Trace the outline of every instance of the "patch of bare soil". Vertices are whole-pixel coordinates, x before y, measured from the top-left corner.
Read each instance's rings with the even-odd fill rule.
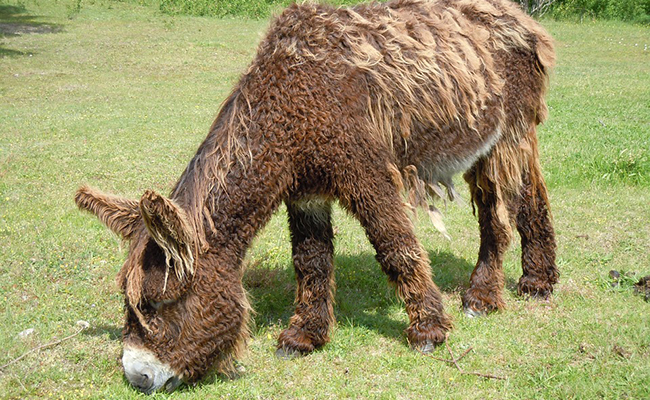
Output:
[[[18,36],[28,34],[33,34],[54,33],[59,32],[63,29],[60,26],[44,24],[15,23],[0,23],[0,35],[5,36]]]
[[[646,302],[650,302],[650,275],[649,275],[642,278],[636,283],[634,285],[635,292],[641,295],[643,295]]]

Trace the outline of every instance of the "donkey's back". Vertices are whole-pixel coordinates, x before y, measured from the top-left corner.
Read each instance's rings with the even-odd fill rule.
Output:
[[[319,143],[360,142],[391,151],[382,155],[405,186],[413,190],[431,185],[438,191],[440,182],[452,191],[452,174],[466,171],[480,159],[493,151],[503,153],[508,160],[495,160],[506,174],[497,182],[503,190],[516,191],[521,184],[521,168],[533,158],[534,126],[546,119],[547,111],[544,99],[550,69],[554,60],[552,39],[538,24],[509,1],[437,1],[405,0],[336,9],[316,4],[293,5],[274,22],[243,82],[242,88],[247,97],[260,100],[264,105],[252,109],[271,113],[286,136],[293,132],[302,139],[308,138]]]

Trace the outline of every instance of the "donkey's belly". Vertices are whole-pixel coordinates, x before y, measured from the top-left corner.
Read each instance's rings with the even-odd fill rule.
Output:
[[[465,131],[461,132],[450,130],[446,132],[428,132],[418,136],[404,146],[405,156],[402,161],[402,168],[412,165],[417,169],[419,177],[429,183],[442,183],[446,185],[451,184],[453,176],[468,170],[480,158],[487,155],[501,137],[501,129],[497,128],[482,134],[475,131],[469,132]]]

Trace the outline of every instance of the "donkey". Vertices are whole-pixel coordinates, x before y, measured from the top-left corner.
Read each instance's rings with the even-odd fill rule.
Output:
[[[415,235],[407,210],[423,206],[443,232],[438,212],[430,201],[437,197],[455,198],[451,176],[464,172],[480,227],[480,252],[462,305],[470,317],[504,308],[502,260],[515,226],[521,237],[523,274],[516,289],[521,296],[548,297],[559,277],[555,262],[555,242],[547,193],[540,167],[535,127],[548,116],[544,98],[554,57],[552,39],[539,25],[508,0],[397,0],[340,8],[310,3],[290,6],[272,22],[254,60],[224,103],[202,144],[168,197],[147,190],[138,201],[110,195],[82,186],[75,195],[76,205],[92,213],[130,244],[128,256],[116,279],[126,299],[122,362],[127,379],[143,392],[174,388],[182,382],[196,382],[212,368],[227,372],[246,344],[250,309],[242,282],[242,262],[252,240],[283,201],[287,208],[297,286],[294,313],[278,340],[278,356],[306,355],[327,343],[334,319],[332,202],[336,201],[359,220],[376,252],[377,260],[403,302],[410,321],[405,333],[411,347],[427,353],[444,340],[453,323],[443,309],[442,295],[432,280],[428,256]]]

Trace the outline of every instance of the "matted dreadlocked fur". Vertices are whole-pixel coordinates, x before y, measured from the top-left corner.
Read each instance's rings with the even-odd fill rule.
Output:
[[[404,302],[410,322],[406,332],[410,344],[424,351],[445,340],[452,321],[443,311],[442,298],[432,279],[427,254],[417,239],[404,208],[425,209],[436,228],[449,237],[433,199],[458,199],[451,178],[464,171],[481,229],[480,255],[462,304],[471,313],[483,313],[503,307],[501,262],[515,223],[522,240],[523,275],[517,289],[522,294],[547,296],[557,281],[554,237],[547,194],[539,162],[536,128],[549,115],[544,99],[554,58],[553,40],[540,26],[509,0],[397,0],[342,8],[310,3],[290,6],[272,22],[253,61],[222,106],[208,134],[168,198],[147,191],[138,203],[82,188],[77,195],[77,205],[96,214],[109,227],[131,241],[130,255],[117,278],[127,297],[127,326],[130,335],[148,337],[137,339],[158,352],[186,379],[197,380],[214,361],[228,364],[247,340],[249,307],[241,282],[243,258],[254,237],[283,201],[287,206],[297,284],[295,313],[278,339],[279,352],[308,353],[328,342],[333,316],[333,236],[330,204],[335,200],[359,219],[377,252],[377,260]],[[140,303],[151,299],[173,320],[153,319],[158,324],[170,323],[164,341],[152,343],[157,326],[150,326]],[[179,325],[173,318],[187,318],[181,337],[192,342],[168,344]],[[183,307],[164,302],[183,298]]]
[[[334,80],[341,79],[341,71],[359,69],[366,75],[368,113],[365,118],[366,130],[391,147],[397,138],[402,138],[404,151],[408,151],[409,137],[421,125],[443,131],[452,126],[461,126],[470,133],[487,129],[499,132],[490,141],[483,153],[494,152],[484,170],[490,180],[498,183],[499,197],[516,194],[521,186],[522,172],[537,159],[535,134],[529,134],[530,122],[523,109],[516,120],[507,121],[504,106],[504,77],[495,72],[499,69],[494,55],[500,52],[534,52],[539,61],[540,88],[537,99],[531,99],[536,124],[543,122],[549,114],[544,99],[547,88],[548,74],[555,61],[552,38],[542,28],[511,1],[478,1],[470,0],[448,1],[402,0],[386,3],[361,4],[353,8],[332,9],[324,5],[308,3],[293,6],[273,23],[266,38],[259,46],[258,56],[224,105],[211,130],[228,133],[208,137],[172,193],[173,198],[184,199],[197,228],[210,221],[209,197],[215,187],[223,187],[228,170],[235,164],[246,166],[252,157],[248,137],[254,117],[247,83],[257,84],[251,77],[260,68],[259,58],[282,52],[297,68],[310,60],[326,65],[323,71],[331,73]],[[399,167],[392,163],[390,167],[401,174],[399,185],[408,191],[409,207],[427,209],[435,226],[446,235],[437,210],[427,200],[445,196],[439,185],[446,186],[449,200],[456,198],[451,175],[469,168],[473,160],[451,160],[441,170],[439,165],[410,165]],[[205,248],[204,238],[199,230],[201,246]],[[491,114],[488,122],[484,116],[487,109]]]

